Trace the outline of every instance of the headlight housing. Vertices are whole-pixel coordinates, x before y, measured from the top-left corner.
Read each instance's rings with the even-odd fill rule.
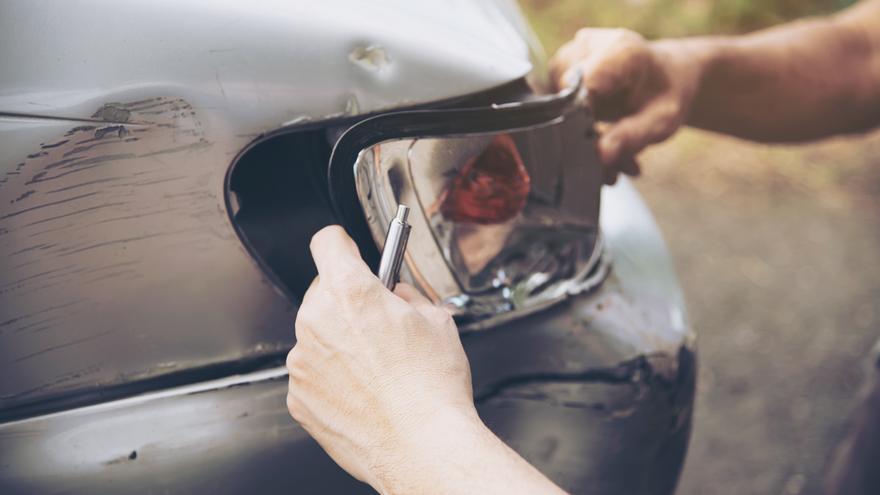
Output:
[[[595,150],[593,123],[577,87],[559,94],[516,103],[480,108],[399,112],[376,116],[354,125],[343,134],[334,149],[329,172],[332,199],[347,229],[365,231],[381,248],[388,224],[400,202],[413,208],[409,221],[413,226],[401,278],[421,289],[433,301],[451,307],[460,323],[469,328],[485,327],[542,308],[593,286],[602,275],[601,242],[598,223],[601,170]],[[376,254],[365,253],[369,263]]]

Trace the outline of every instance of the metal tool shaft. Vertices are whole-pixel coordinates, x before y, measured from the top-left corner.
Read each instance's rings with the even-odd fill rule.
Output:
[[[405,250],[411,227],[407,222],[409,211],[409,207],[401,204],[398,208],[396,215],[390,222],[381,257],[378,272],[378,277],[385,287],[393,291],[399,278],[399,273],[403,262]]]

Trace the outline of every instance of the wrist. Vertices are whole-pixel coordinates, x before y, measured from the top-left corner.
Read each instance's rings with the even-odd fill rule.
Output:
[[[418,493],[451,495],[476,493],[508,495],[542,493],[564,493],[561,489],[499,439],[478,417],[475,408],[471,407],[439,409],[418,431],[404,438],[388,469],[372,483],[373,487],[382,494]]]
[[[693,125],[701,120],[705,112],[712,109],[706,107],[707,96],[715,68],[722,64],[730,51],[732,40],[725,37],[690,37],[684,38],[657,40],[651,43],[651,48],[657,60],[666,70],[672,85],[677,88],[679,103],[682,112],[680,121],[685,124]]]
[[[376,490],[383,494],[410,493],[428,493],[437,490],[451,471],[462,471],[478,466],[477,459],[487,455],[503,443],[489,430],[478,416],[475,408],[443,407],[434,411],[427,417],[421,418],[402,431],[387,451],[387,457],[375,471],[371,483]]]
[[[719,61],[727,50],[731,40],[722,36],[703,36],[699,37],[693,37],[662,39],[650,42],[650,46],[658,58],[677,69],[687,68],[696,75],[701,76],[708,72],[713,65]]]

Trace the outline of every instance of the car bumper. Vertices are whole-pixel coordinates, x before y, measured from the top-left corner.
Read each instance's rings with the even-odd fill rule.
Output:
[[[629,493],[672,494],[682,465],[689,437],[696,374],[693,334],[686,321],[681,295],[657,229],[632,187],[625,183],[603,198],[605,232],[614,266],[605,282],[592,293],[580,295],[549,309],[493,329],[463,335],[463,343],[471,363],[476,401],[483,420],[507,443],[564,488],[575,493],[608,494]],[[351,493],[371,491],[338,468],[285,410],[286,372],[280,367],[179,387],[27,419],[0,424],[0,493],[112,493],[238,491],[317,493]]]
[[[498,435],[561,486],[573,492],[606,493],[672,493],[688,442],[695,373],[693,352],[682,345],[675,354],[653,353],[613,362],[614,337],[634,330],[615,328],[646,309],[637,300],[627,301],[613,277],[600,291],[499,329],[466,336],[463,341],[472,364],[479,414]],[[240,491],[258,488],[260,492],[349,493],[370,490],[341,471],[288,415],[285,406],[286,374],[282,367],[256,372],[0,425],[3,459],[0,468],[0,490],[4,493],[49,492],[110,493]]]

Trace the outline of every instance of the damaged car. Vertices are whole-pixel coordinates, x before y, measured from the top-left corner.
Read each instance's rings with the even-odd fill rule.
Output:
[[[628,180],[603,188],[592,120],[582,87],[548,92],[541,50],[516,4],[505,0],[440,2],[130,1],[54,2],[11,0],[0,5],[0,151],[0,493],[128,493],[161,492],[360,493],[372,490],[343,472],[287,413],[285,355],[294,343],[293,323],[299,302],[316,272],[307,248],[311,235],[328,224],[342,224],[357,242],[366,261],[375,269],[388,223],[400,202],[411,206],[411,233],[401,277],[439,305],[452,308],[471,364],[477,410],[495,433],[556,483],[575,494],[668,494],[674,491],[689,441],[696,369],[694,338],[668,252],[649,210]]]

